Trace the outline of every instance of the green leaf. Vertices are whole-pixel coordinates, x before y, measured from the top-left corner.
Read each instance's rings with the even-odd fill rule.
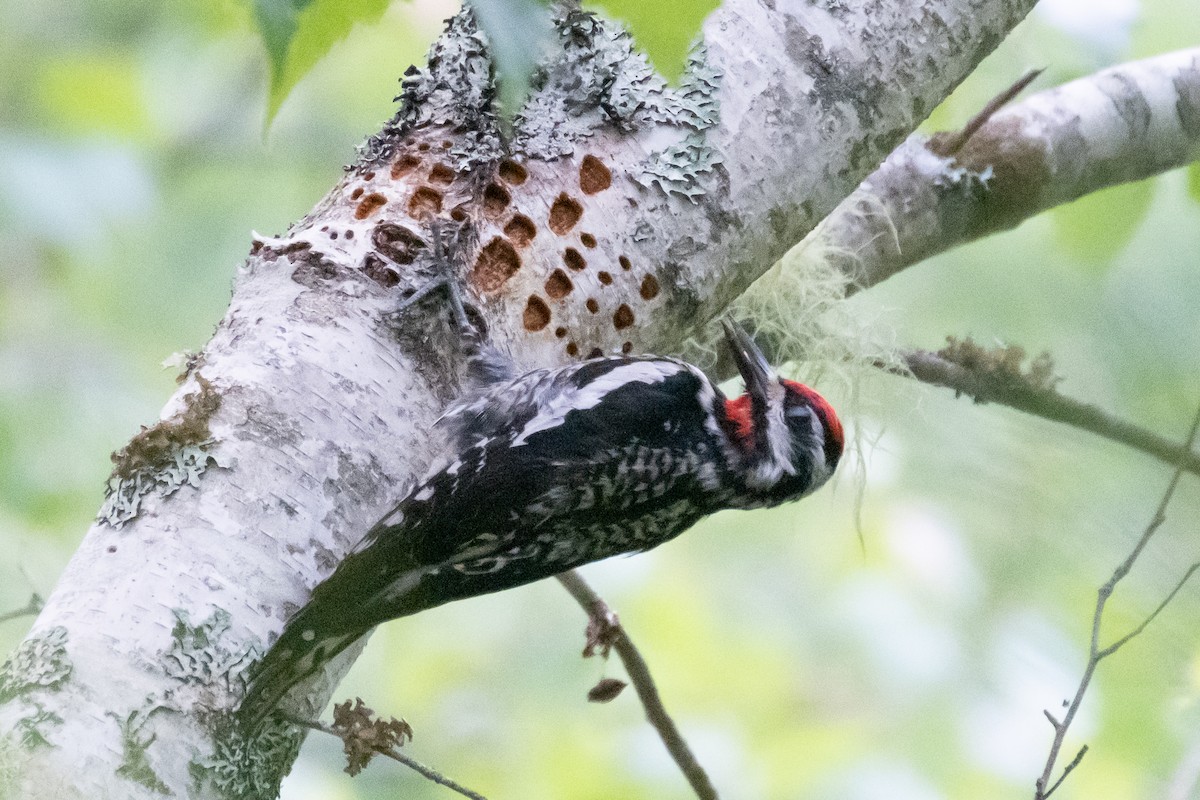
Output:
[[[708,14],[720,4],[719,0],[661,0],[657,2],[642,0],[590,0],[586,5],[602,10],[605,15],[624,23],[641,51],[645,53],[660,73],[670,81],[674,81],[682,74],[688,52]]]
[[[1200,202],[1200,161],[1196,161],[1187,166],[1187,186],[1189,195],[1198,202]]]
[[[1051,213],[1060,242],[1070,249],[1073,255],[1101,266],[1109,264],[1131,240],[1147,214],[1153,200],[1155,181],[1146,180],[1117,186],[1085,196],[1067,205],[1054,209]]]
[[[298,16],[313,0],[254,0],[254,14],[269,57],[272,75],[272,87],[276,84],[283,72],[290,46],[298,25]]]
[[[254,0],[255,17],[268,54],[271,76],[266,122],[268,126],[294,86],[335,44],[346,36],[356,23],[376,23],[387,8],[389,0]]]

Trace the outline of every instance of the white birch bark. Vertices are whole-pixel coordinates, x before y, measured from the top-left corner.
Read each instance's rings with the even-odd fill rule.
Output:
[[[458,386],[453,332],[433,299],[399,320],[390,316],[403,294],[432,277],[428,224],[435,217],[465,221],[476,235],[461,276],[474,313],[522,367],[615,351],[673,351],[827,214],[1023,17],[1033,0],[881,0],[860,4],[730,1],[711,16],[689,77],[678,91],[662,84],[625,40],[578,13],[562,26],[562,52],[504,144],[488,105],[486,48],[463,15],[435,47],[427,70],[408,79],[402,113],[364,147],[357,164],[317,207],[280,239],[260,240],[240,272],[228,312],[156,427],[131,441],[107,502],[22,646],[0,673],[0,773],[13,796],[33,798],[270,797],[294,756],[296,737],[280,730],[248,744],[229,730],[227,714],[240,695],[243,670],[317,583],[443,445],[430,424]],[[319,710],[349,661],[343,658],[308,696],[306,712]]]
[[[1044,210],[1110,186],[1150,177],[1200,159],[1200,48],[1192,48],[1114,67],[1038,94],[1000,110],[952,156],[931,151],[928,137],[913,134],[815,229],[810,238],[864,288],[940,252],[999,231],[1009,229]]]

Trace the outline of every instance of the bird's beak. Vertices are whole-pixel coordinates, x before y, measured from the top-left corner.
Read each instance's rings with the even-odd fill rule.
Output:
[[[721,320],[723,328],[735,362],[745,384],[747,393],[761,402],[768,398],[770,389],[777,379],[773,369],[748,333],[735,321],[728,316]]]

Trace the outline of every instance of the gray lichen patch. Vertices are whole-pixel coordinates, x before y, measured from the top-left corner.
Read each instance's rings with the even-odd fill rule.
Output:
[[[43,631],[32,634],[23,641],[9,659],[0,666],[0,704],[38,690],[56,690],[70,676],[72,665],[66,650],[68,635],[66,627],[56,626]]]
[[[214,750],[211,757],[195,760],[189,764],[190,775],[197,788],[210,784],[223,797],[240,800],[277,800],[281,780],[293,764],[303,738],[303,732],[290,724],[271,721],[251,737],[246,735],[232,719],[221,723],[214,735]]]
[[[481,164],[495,162],[504,152],[494,104],[495,92],[491,52],[486,38],[478,28],[470,7],[464,4],[463,9],[448,21],[447,28],[430,49],[425,70],[411,65],[402,81],[401,105],[394,118],[360,147],[358,161],[352,169],[362,173],[391,160],[404,140],[418,129],[438,127],[455,131],[450,151],[441,157],[453,171],[466,172]]]
[[[707,144],[705,137],[698,133],[693,133],[681,141],[661,151],[654,153],[637,178],[638,182],[644,186],[657,185],[665,194],[678,193],[694,201],[705,192],[700,186],[701,177],[710,172],[719,162],[719,157]]]
[[[150,712],[135,710],[123,720],[118,720],[122,744],[122,762],[115,771],[118,775],[141,785],[152,791],[165,795],[170,794],[170,789],[156,774],[149,763],[148,750],[156,738],[154,734],[146,734],[144,730]]]
[[[515,125],[513,151],[546,160],[572,154],[579,142],[610,126],[627,133],[652,125],[670,125],[678,129],[678,141],[649,155],[643,168],[632,177],[641,185],[694,198],[702,193],[699,181],[720,161],[704,133],[719,122],[719,94],[721,73],[708,62],[706,49],[701,45],[692,49],[680,87],[672,88],[653,69],[646,58],[635,50],[632,39],[623,29],[608,26],[592,14],[575,9],[558,20],[561,52],[535,76],[536,90]]]
[[[106,489],[106,498],[97,517],[115,528],[119,528],[124,524],[138,515],[143,497],[157,490],[164,497],[170,496],[184,486],[189,485],[195,487],[199,486],[199,478],[210,466],[218,464],[201,446],[188,446],[174,453],[172,462],[154,472],[139,472],[126,479],[111,478]]]
[[[248,644],[235,648],[228,647],[223,640],[230,627],[230,614],[222,609],[217,609],[203,622],[193,624],[187,611],[174,608],[175,624],[172,629],[172,641],[162,658],[163,667],[167,676],[185,684],[210,687],[236,695],[244,693],[245,670],[260,655],[258,646]]]
[[[50,746],[47,730],[51,727],[57,727],[63,723],[63,719],[58,715],[45,709],[34,702],[34,710],[17,721],[14,728],[21,746],[27,750]]]
[[[664,149],[649,155],[640,175],[634,179],[643,186],[657,185],[665,194],[678,193],[693,201],[705,192],[700,185],[703,177],[712,172],[720,161],[719,155],[709,144],[706,132],[718,123],[720,110],[718,95],[722,74],[708,63],[706,48],[697,45],[690,53],[686,72],[679,89],[664,91],[657,107],[659,121],[679,124],[685,132],[680,140]]]
[[[556,21],[561,49],[554,60],[540,68],[533,78],[534,89],[523,111],[515,120],[513,150],[538,159],[547,160],[571,154],[577,142],[593,135],[608,123],[628,132],[656,120],[664,94],[668,92],[667,84],[653,69],[646,58],[635,51],[631,37],[622,29],[607,26],[593,14],[572,9]]]
[[[169,496],[186,485],[198,486],[199,477],[211,466],[218,463],[208,452],[213,442],[208,424],[221,405],[221,396],[207,380],[196,374],[199,390],[184,397],[185,408],[178,414],[136,434],[126,446],[112,455],[115,467],[107,485],[105,501],[97,517],[117,529],[138,515],[144,495],[157,491],[163,496]]]

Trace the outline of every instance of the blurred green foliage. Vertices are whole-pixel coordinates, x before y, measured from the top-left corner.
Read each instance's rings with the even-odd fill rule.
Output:
[[[375,24],[389,5],[388,0],[254,0],[255,19],[269,58],[271,79],[267,107],[267,123],[273,120],[283,102],[299,80],[304,77],[335,44],[345,38],[355,24]]]
[[[346,37],[354,25],[376,23],[387,7],[389,0],[253,0],[254,18],[270,63],[270,86],[266,117],[268,126],[294,85],[338,42]],[[547,0],[472,0],[477,19],[492,45],[502,106],[515,110],[527,92],[530,76],[553,31]],[[675,81],[683,71],[686,55],[708,13],[718,6],[719,0],[672,0],[651,4],[621,0],[597,0],[588,6],[624,23],[638,46],[667,78]]]
[[[669,80],[674,81],[682,74],[688,51],[699,35],[701,25],[709,13],[720,5],[719,0],[659,0],[655,2],[640,0],[590,0],[584,7],[598,11],[608,17],[622,22],[633,36],[636,46],[645,53],[658,71]]]
[[[1056,226],[1058,235],[1063,241],[1064,248],[1068,250],[1082,262],[1091,262],[1101,269],[1107,268],[1130,242],[1141,227],[1152,204],[1155,186],[1154,181],[1140,181],[1109,188],[1083,197],[1072,203],[1052,209],[1049,213]],[[1108,197],[1109,193],[1121,193],[1119,198]],[[1109,213],[1112,209],[1120,209],[1120,214]]]
[[[1168,477],[1167,467],[1081,433],[877,374],[823,386],[864,444],[833,487],[796,506],[767,512],[722,514],[660,550],[587,569],[644,650],[667,702],[726,798],[1027,798],[1051,737],[1042,713],[1073,692],[1083,661],[1095,592],[1147,522]],[[399,77],[424,51],[453,5],[422,0],[371,7],[372,25],[314,2],[296,16],[299,43],[309,14],[342,35],[295,53],[295,79],[265,137],[263,123],[277,92],[250,6],[235,1],[50,0],[39,7],[1,2],[0,91],[0,507],[0,611],[22,606],[32,590],[49,593],[101,501],[109,454],[155,416],[175,384],[158,363],[175,351],[201,348],[222,314],[253,229],[274,235],[308,211],[337,179],[357,144],[391,115]],[[1200,214],[1195,167],[1138,186],[1118,188],[929,262],[849,301],[854,314],[900,342],[935,348],[948,333],[1053,352],[1065,391],[1167,435],[1181,436],[1200,394]],[[585,621],[558,586],[547,583],[451,605],[382,627],[340,691],[413,723],[412,754],[493,798],[576,800],[687,797],[687,789],[650,731],[630,691],[609,705],[587,705],[586,689],[621,667],[579,659]],[[1162,796],[1169,783],[1189,780],[1200,738],[1200,656],[1192,630],[1199,603],[1193,586],[1139,639],[1103,665],[1067,750],[1089,743],[1091,752],[1060,793],[1068,799]],[[1048,11],[1034,15],[935,113],[929,127],[954,128],[1031,64],[1049,67],[1034,90],[1128,59],[1196,44],[1200,30],[1193,0],[1148,0],[1098,33],[1072,28]],[[1186,478],[1166,524],[1112,604],[1105,636],[1116,637],[1152,609],[1196,555],[1200,491]],[[313,735],[285,788],[284,798],[444,798],[445,791],[383,761],[353,780],[342,775],[339,743]],[[9,650],[24,634],[21,621],[0,624],[0,649]]]

